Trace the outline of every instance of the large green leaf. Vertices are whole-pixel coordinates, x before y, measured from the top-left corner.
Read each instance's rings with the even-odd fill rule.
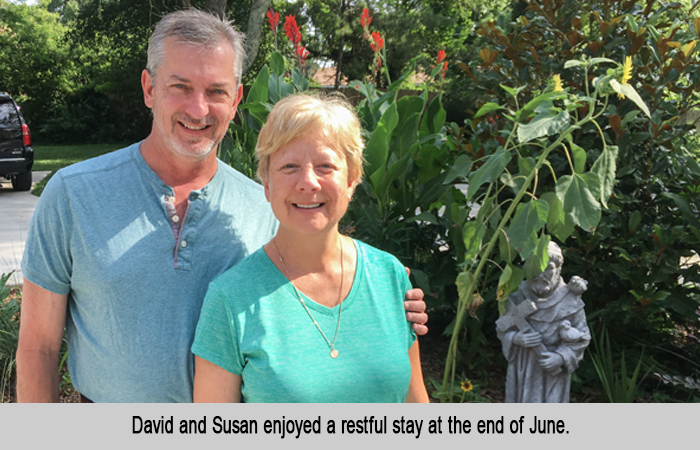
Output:
[[[543,112],[541,106],[548,103],[549,107],[545,109],[551,109],[551,102],[555,99],[566,97],[566,93],[558,91],[550,91],[536,97],[530,101],[517,113],[517,117],[521,123],[525,123],[529,117],[531,115],[535,112]],[[536,118],[532,120],[537,120],[537,116]]]
[[[496,103],[490,102],[483,104],[482,106],[477,112],[474,117],[474,118],[478,118],[493,111],[499,110],[502,109],[506,109],[500,105]]]
[[[285,72],[285,62],[284,58],[281,54],[277,52],[273,52],[270,58],[270,68],[272,73],[277,76],[283,76]]]
[[[590,232],[594,231],[601,218],[601,207],[594,194],[600,193],[600,182],[597,174],[589,172],[584,174],[567,175],[560,178],[557,183],[556,188],[556,193],[563,206],[564,211],[571,216],[575,223],[585,230]]]
[[[550,235],[544,234],[538,239],[535,251],[532,252],[525,262],[523,269],[525,277],[530,280],[543,272],[546,268],[549,261],[548,245],[551,240]]]
[[[480,186],[486,183],[489,183],[500,176],[511,158],[510,152],[501,147],[494,154],[490,155],[484,164],[478,169],[470,174],[468,180],[468,187],[467,200],[471,200],[471,199],[477,191]]]
[[[418,138],[417,131],[420,118],[420,113],[416,112],[407,117],[402,118],[396,128],[394,136],[398,139],[398,144],[395,148],[394,152],[398,152],[397,157],[401,158],[409,154],[409,150],[414,144]]]
[[[511,264],[507,264],[499,278],[497,293],[497,300],[499,303],[499,312],[503,313],[505,311],[501,311],[501,307],[505,305],[505,301],[511,293],[515,292],[524,278],[524,274],[522,270],[516,267]]]
[[[418,178],[421,183],[425,183],[436,176],[443,171],[443,165],[449,156],[445,146],[440,147],[430,144],[422,144],[419,148],[414,161],[418,168]]]
[[[268,102],[268,98],[269,78],[270,74],[269,69],[267,65],[264,65],[260,71],[254,83],[250,89],[246,102],[246,103],[263,102]]]
[[[555,110],[541,113],[536,116],[529,123],[520,125],[517,129],[518,139],[523,143],[545,136],[552,136],[557,134],[566,129],[570,123],[570,116],[567,110],[561,110],[558,114],[554,114]]]
[[[373,186],[373,193],[382,199],[386,195],[390,185],[398,178],[403,176],[407,169],[411,159],[410,155],[406,155],[405,157],[393,163],[388,169],[384,170],[382,169],[372,174],[371,179]]]
[[[301,72],[297,67],[292,70],[292,80],[293,84],[297,91],[302,92],[307,91],[309,87],[308,80],[303,76]]]
[[[367,173],[370,177],[381,167],[385,166],[388,155],[389,143],[391,135],[398,122],[398,116],[396,103],[393,103],[385,112],[380,119],[378,124],[368,141],[364,153],[367,164]]]
[[[576,144],[572,143],[571,148],[574,165],[574,169],[576,173],[581,173],[585,172],[586,154],[585,150]]]
[[[526,259],[535,249],[538,241],[537,232],[546,224],[549,211],[549,206],[547,202],[542,199],[534,200],[518,205],[515,215],[509,226],[507,233],[510,243],[519,253],[522,259]]]
[[[631,86],[627,84],[622,84],[614,79],[610,79],[609,82],[611,88],[617,93],[625,96],[631,100],[650,118],[652,117],[648,108],[635,89]]]
[[[426,136],[430,134],[438,133],[444,125],[446,117],[446,112],[442,106],[441,95],[437,95],[430,104],[423,118],[421,125],[421,136]]]
[[[591,172],[598,174],[600,185],[600,201],[603,207],[607,208],[607,199],[611,196],[615,180],[616,170],[616,165],[618,154],[618,146],[606,146],[601,154],[591,168]]]
[[[425,106],[425,101],[423,96],[406,96],[401,98],[397,102],[397,110],[399,114],[400,120],[402,120],[416,113],[421,114]]]
[[[571,215],[565,213],[561,202],[554,192],[548,192],[541,196],[541,199],[547,202],[549,206],[549,211],[547,221],[547,230],[561,241],[565,241],[573,232],[575,228],[575,225]]]
[[[279,80],[278,76],[273,75],[269,77],[268,84],[268,91],[269,101],[273,104],[277,103],[280,99],[279,84]]]
[[[467,155],[460,155],[455,161],[448,172],[444,182],[447,184],[453,182],[454,180],[463,178],[467,176],[471,170],[472,162],[472,158]]]
[[[482,241],[486,231],[486,227],[482,225],[479,221],[472,220],[465,223],[462,229],[464,245],[465,245],[466,251],[464,255],[464,261],[468,263],[473,263],[477,260],[481,247]]]

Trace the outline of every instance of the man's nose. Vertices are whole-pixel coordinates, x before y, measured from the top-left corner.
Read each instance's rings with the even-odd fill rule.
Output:
[[[203,119],[208,115],[209,111],[208,103],[206,95],[204,92],[193,92],[188,98],[185,112],[194,119]]]

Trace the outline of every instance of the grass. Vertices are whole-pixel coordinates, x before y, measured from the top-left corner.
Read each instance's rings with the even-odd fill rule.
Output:
[[[48,171],[53,172],[63,167],[122,148],[124,144],[83,144],[79,145],[34,145],[35,157],[32,171]]]

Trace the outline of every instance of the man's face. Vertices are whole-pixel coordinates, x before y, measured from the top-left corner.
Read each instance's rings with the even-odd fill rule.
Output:
[[[545,270],[530,281],[530,288],[534,294],[541,298],[545,298],[552,294],[556,286],[556,284],[559,279],[561,269],[551,258]]]
[[[242,94],[241,86],[237,83],[233,73],[234,61],[234,53],[232,48],[226,41],[211,50],[177,42],[174,38],[169,38],[164,41],[165,57],[163,63],[158,69],[157,76],[154,84],[149,73],[145,70],[142,76],[142,84],[145,104],[152,109],[155,127],[154,133],[159,134],[166,148],[179,155],[189,159],[203,159],[212,152],[223,138],[234,115]]]

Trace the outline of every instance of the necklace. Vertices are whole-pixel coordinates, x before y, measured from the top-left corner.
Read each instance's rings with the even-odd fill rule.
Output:
[[[339,352],[335,348],[335,343],[338,335],[342,311],[342,299],[344,275],[343,247],[340,236],[339,238],[341,270],[341,274],[339,298],[338,302],[340,304],[337,324],[334,337],[332,342],[330,341],[322,330],[304,301],[299,291],[290,276],[286,265],[283,258],[274,238],[272,242],[276,249],[281,264],[285,272],[286,277],[288,278],[293,287],[299,301],[309,316],[315,326],[329,346],[330,350],[330,357],[334,359],[339,356]]]

